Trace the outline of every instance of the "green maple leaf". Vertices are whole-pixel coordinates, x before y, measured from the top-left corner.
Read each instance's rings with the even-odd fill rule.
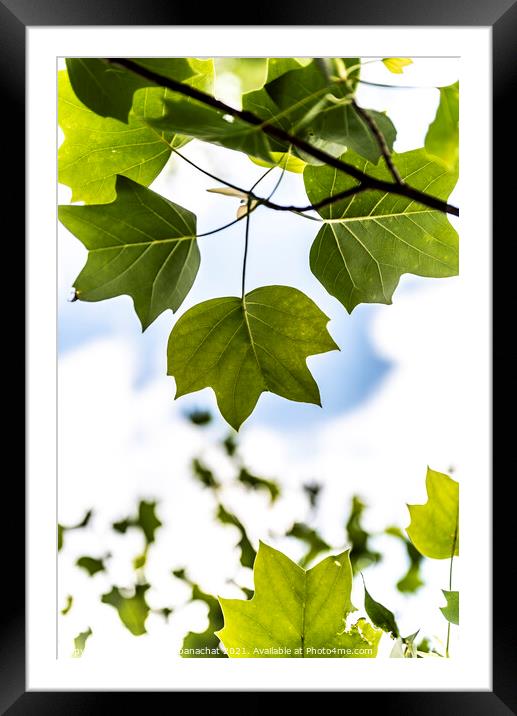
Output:
[[[442,590],[447,603],[445,607],[441,607],[440,610],[446,619],[452,624],[459,625],[459,591],[452,591]]]
[[[87,263],[74,283],[77,298],[86,301],[97,301],[125,294],[133,298],[135,310],[144,330],[166,309],[177,310],[192,286],[198,270],[200,258],[196,237],[196,218],[193,213],[133,181],[118,175],[116,184],[117,198],[113,203],[84,206],[59,206],[59,219],[89,250]]]
[[[303,657],[309,658],[375,657],[381,632],[362,619],[346,631],[345,618],[354,608],[350,600],[352,575],[348,551],[336,556],[327,558],[307,572],[280,552],[261,542],[254,567],[255,593],[251,600],[220,599],[224,617],[224,628],[215,634],[222,640],[230,658]]]
[[[133,96],[136,91],[145,87],[156,87],[155,83],[129,70],[109,63],[102,59],[90,58],[67,58],[66,63],[71,85],[77,97],[93,112],[104,117],[112,117],[126,123],[133,103]],[[209,92],[213,89],[213,60],[191,60],[187,58],[134,58],[133,62],[164,77],[182,82],[188,80],[190,84]]]
[[[408,505],[411,521],[407,533],[413,544],[423,556],[438,559],[444,559],[459,555],[459,539],[458,528],[459,506],[459,484],[447,475],[427,468],[426,485],[428,500],[424,505]]]
[[[425,140],[425,148],[428,154],[442,162],[448,171],[454,172],[458,170],[459,152],[459,83],[457,82],[451,85],[439,88],[440,94],[440,99],[435,118],[429,127]]]
[[[163,88],[145,88],[135,93],[132,109],[127,123],[108,117],[104,118],[89,110],[76,96],[72,89],[66,70],[58,73],[58,120],[65,137],[58,154],[58,181],[72,188],[72,201],[83,201],[87,203],[110,203],[116,198],[115,183],[117,174],[122,174],[143,185],[149,185],[160,173],[170,156],[172,146],[178,147],[186,142],[185,138],[174,137],[173,132],[162,132],[152,129],[146,122],[149,118],[162,116],[164,98],[168,96],[168,91]]]
[[[209,386],[213,388],[222,415],[236,430],[252,412],[261,393],[268,391],[294,401],[320,404],[319,389],[306,364],[307,356],[338,349],[325,327],[329,319],[306,295],[294,288],[283,286],[268,286],[254,289],[242,299],[235,297],[216,298],[194,306],[179,319],[171,333],[168,346],[168,374],[174,376],[176,381],[176,398]]]
[[[330,79],[316,59],[302,67],[296,61],[268,67],[268,81],[264,87],[244,94],[242,98],[243,111],[251,112],[267,123],[306,140],[334,155],[341,155],[346,147],[353,148],[375,163],[381,155],[378,143],[370,129],[350,102],[355,86],[359,68],[357,58],[349,58],[341,61],[344,73],[350,69],[350,77]],[[283,166],[283,157],[290,149],[288,142],[267,136],[262,132],[262,126],[251,124],[238,117],[229,117],[224,111],[174,93],[164,99],[165,113],[147,120],[155,129],[196,138],[242,152],[267,164],[277,161]],[[396,134],[394,126],[384,114],[370,111],[391,149]],[[299,162],[290,162],[289,169],[300,171]],[[315,162],[313,158],[300,152],[300,157],[305,161]]]
[[[326,223],[320,230],[311,248],[310,259],[311,270],[331,295],[337,298],[350,313],[360,303],[392,303],[392,296],[402,275],[408,273],[430,277],[450,277],[458,274],[458,236],[444,213],[419,204],[407,198],[370,190],[318,210]],[[457,175],[447,172],[442,165],[430,160],[423,149],[393,155],[393,160],[403,180],[413,187],[427,192],[440,199],[446,200],[456,183]],[[304,172],[305,188],[312,204],[358,185],[356,180],[328,166],[307,166]],[[390,174],[382,162],[377,167],[350,151],[343,156],[344,160],[376,178],[391,181]]]

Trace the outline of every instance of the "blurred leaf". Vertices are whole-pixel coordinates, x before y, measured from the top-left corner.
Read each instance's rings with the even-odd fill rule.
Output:
[[[429,127],[425,140],[425,148],[427,153],[441,161],[449,172],[456,172],[458,168],[459,154],[459,83],[457,82],[449,86],[439,88],[440,94],[440,100],[435,118]]]
[[[88,250],[87,262],[74,282],[77,299],[85,301],[99,301],[126,294],[132,298],[135,309],[144,331],[165,310],[177,311],[194,283],[200,263],[200,255],[196,237],[196,215],[125,176],[116,176],[116,200],[108,204],[81,206],[59,205],[58,213],[60,222],[79,239]]]
[[[196,478],[205,488],[216,489],[220,488],[220,484],[210,469],[197,458],[194,458],[191,463],[192,473]]]
[[[238,445],[236,438],[234,434],[230,433],[223,441],[222,444],[226,452],[229,457],[233,457],[237,451]]]
[[[89,58],[67,58],[66,63],[70,81],[76,95],[90,110],[104,117],[111,117],[126,123],[133,103],[133,96],[136,91],[145,87],[157,87],[157,84],[126,69],[108,63],[101,59]],[[214,69],[212,60],[197,61],[194,68],[187,58],[133,58],[135,63],[167,78],[179,81],[191,80],[186,84],[202,85],[205,91],[212,91]]]
[[[86,642],[93,632],[89,626],[86,631],[78,634],[74,639],[74,647],[73,658],[80,658],[82,655],[86,646]]]
[[[71,609],[73,605],[73,596],[71,595],[67,595],[66,602],[65,606],[61,609],[61,614],[64,615],[68,614]]]
[[[407,273],[435,278],[455,276],[458,272],[458,235],[446,215],[407,198],[374,190],[369,190],[320,209],[319,213],[326,223],[322,225],[311,248],[310,257],[311,270],[329,293],[340,301],[349,313],[360,303],[391,304],[393,295],[402,275]],[[404,182],[407,178],[412,187],[423,191],[432,186],[432,195],[445,201],[456,184],[457,175],[445,172],[441,164],[431,161],[423,148],[391,156]],[[308,166],[304,171],[305,188],[311,204],[356,187],[358,182],[346,174],[328,166]],[[376,178],[391,182],[391,175],[385,164],[366,163],[359,155],[349,150],[343,157],[346,162]]]
[[[141,635],[146,633],[145,623],[150,610],[150,608],[146,601],[145,595],[150,586],[149,584],[136,584],[133,590],[120,589],[119,587],[113,586],[110,592],[103,594],[101,598],[101,602],[112,606],[116,609],[121,620],[125,627],[135,636]]]
[[[328,317],[302,292],[288,286],[265,286],[253,290],[242,297],[215,298],[196,305],[185,312],[173,327],[168,344],[168,374],[174,376],[176,383],[176,398],[209,387],[214,390],[221,415],[237,430],[252,412],[261,394],[268,391],[294,401],[321,404],[318,386],[307,366],[307,357],[338,349],[327,330]]]
[[[411,58],[392,57],[381,59],[386,68],[391,72],[395,74],[402,74],[405,67],[410,65],[414,62]]]
[[[167,622],[168,622],[170,615],[175,611],[171,608],[169,607],[164,607],[155,611],[165,618],[163,619]]]
[[[255,491],[265,491],[269,493],[271,503],[274,503],[280,494],[280,487],[277,482],[256,476],[252,474],[245,468],[242,467],[236,480],[248,488]]]
[[[448,604],[444,607],[441,607],[440,610],[449,623],[453,623],[451,624],[459,625],[459,591],[450,591],[442,590]]]
[[[299,562],[300,566],[304,568],[314,559],[320,554],[330,550],[331,548],[320,536],[317,532],[306,524],[297,522],[291,528],[286,534],[286,536],[295,538],[300,540],[308,545],[309,549],[308,551]]]
[[[381,632],[362,619],[345,632],[345,618],[353,609],[350,599],[352,583],[352,573],[347,552],[327,558],[307,572],[280,552],[261,542],[254,568],[255,594],[251,600],[220,599],[224,617],[224,627],[217,633],[231,658],[337,657],[375,657]]]
[[[213,633],[223,626],[222,610],[216,597],[205,592],[196,584],[191,581],[184,569],[172,571],[174,575],[192,587],[191,597],[190,601],[200,601],[206,604],[208,608],[207,617],[208,621],[207,628],[202,632],[194,632],[190,631],[184,638],[180,655],[184,658],[227,658],[225,653],[220,648],[220,639]]]
[[[375,626],[392,635],[395,639],[400,636],[398,627],[393,613],[383,605],[372,598],[367,589],[363,578],[364,589],[365,593],[365,608],[366,612]]]
[[[112,524],[113,529],[120,533],[125,533],[129,527],[139,528],[143,533],[146,543],[151,545],[155,540],[155,532],[162,524],[155,513],[157,502],[141,500],[138,507],[138,514],[133,517],[128,517]]]
[[[409,566],[406,573],[397,583],[397,589],[403,593],[415,593],[424,583],[420,570],[422,562],[424,558],[400,529],[393,525],[385,530],[386,534],[399,538],[405,546],[409,560]]]
[[[136,571],[137,570],[143,569],[147,561],[147,550],[144,550],[141,554],[136,556],[133,560],[133,567]]]
[[[427,468],[426,486],[428,501],[422,505],[408,505],[411,521],[407,533],[413,544],[419,552],[425,556],[436,559],[444,559],[459,555],[458,517],[459,513],[459,484],[447,475]]]
[[[212,421],[212,415],[209,411],[205,410],[195,409],[186,414],[188,419],[192,424],[199,426],[204,426],[210,424]]]
[[[93,512],[90,508],[85,514],[82,520],[76,524],[67,526],[58,523],[58,552],[62,549],[64,541],[64,536],[67,531],[70,531],[83,528],[88,525],[93,514]]]
[[[82,556],[76,560],[75,565],[85,570],[89,575],[91,577],[98,573],[106,570],[103,558],[96,558],[88,556]]]
[[[303,490],[307,497],[311,508],[314,509],[317,507],[320,495],[322,489],[322,485],[314,482],[310,483],[306,483],[302,486]]]
[[[353,496],[350,509],[350,514],[346,526],[347,537],[351,547],[350,558],[354,575],[371,565],[381,561],[382,557],[380,553],[370,549],[369,542],[371,536],[363,527],[361,521],[367,505],[357,496]]]
[[[241,521],[236,516],[225,509],[220,503],[216,515],[216,519],[224,525],[231,525],[235,527],[239,530],[241,537],[237,545],[240,549],[241,553],[240,558],[240,562],[242,566],[252,568],[256,557],[256,552],[249,539],[245,528]]]

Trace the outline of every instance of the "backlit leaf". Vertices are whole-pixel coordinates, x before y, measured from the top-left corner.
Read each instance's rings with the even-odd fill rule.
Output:
[[[89,626],[86,631],[79,633],[74,639],[74,651],[72,655],[75,658],[80,658],[85,650],[86,644],[87,641],[92,634],[92,630]]]
[[[373,624],[377,627],[390,634],[395,638],[399,637],[399,630],[393,613],[383,605],[372,598],[367,589],[363,579],[365,598],[365,609]]]
[[[440,610],[446,619],[452,624],[459,625],[459,591],[452,591],[442,590],[448,604],[444,607],[441,607]]]
[[[150,608],[146,601],[145,595],[150,586],[149,584],[136,584],[133,590],[120,589],[119,587],[113,586],[110,592],[103,594],[101,598],[101,602],[112,606],[116,609],[121,620],[125,627],[135,636],[141,635],[146,633],[145,623],[150,610]]]
[[[113,203],[84,206],[59,206],[59,219],[88,249],[88,261],[74,283],[77,299],[87,301],[98,301],[125,294],[132,297],[135,309],[144,330],[166,309],[177,310],[190,290],[198,271],[200,256],[196,238],[196,218],[193,213],[133,181],[118,175],[116,185],[117,197]]]
[[[366,191],[318,210],[326,222],[321,228],[311,248],[310,259],[311,270],[331,295],[335,296],[350,313],[360,303],[392,303],[392,296],[402,274],[407,273],[431,277],[450,277],[458,274],[458,236],[445,214],[402,197],[377,191]],[[423,149],[392,156],[403,180],[415,188],[426,192],[446,201],[458,177],[448,172],[439,164],[429,159]],[[358,183],[344,173],[327,166],[307,166],[304,172],[305,188],[312,204],[351,188]],[[373,176],[390,182],[391,176],[383,163],[376,166],[367,162],[351,152],[347,152],[343,159]]]
[[[125,533],[130,526],[141,530],[145,538],[146,544],[152,544],[155,540],[155,532],[162,524],[156,514],[156,502],[152,501],[140,500],[138,507],[138,512],[136,516],[132,516],[114,523],[112,526],[114,530],[120,533]]]
[[[180,146],[187,140],[174,137],[173,133],[154,130],[145,121],[163,113],[163,99],[168,96],[168,91],[162,88],[146,88],[136,93],[127,124],[112,118],[104,118],[91,111],[74,95],[66,71],[60,71],[58,82],[58,104],[59,124],[66,137],[59,149],[58,162],[59,181],[72,189],[72,200],[98,204],[112,202],[116,198],[115,183],[117,174],[121,174],[143,185],[149,185],[158,175],[165,165],[171,153],[171,145]]]
[[[77,97],[93,112],[104,117],[111,117],[126,123],[133,103],[133,96],[136,91],[145,87],[157,87],[155,83],[129,70],[96,58],[67,58],[66,63],[71,85]],[[195,66],[186,58],[132,58],[135,63],[164,77],[182,82],[196,78],[196,86],[200,84],[200,75],[204,75],[202,87],[205,91],[212,91],[213,79],[213,60],[197,60]],[[202,67],[205,71],[199,72]]]
[[[319,535],[317,531],[304,523],[296,522],[292,526],[288,532],[286,532],[286,536],[295,538],[305,543],[309,549],[299,562],[300,566],[304,568],[309,564],[320,554],[329,551],[331,548],[323,538]]]
[[[91,577],[98,573],[106,570],[103,558],[95,558],[88,556],[82,556],[76,560],[76,566],[77,566],[85,570],[89,575]]]
[[[426,478],[427,502],[422,505],[408,505],[411,519],[411,523],[407,529],[407,534],[418,551],[425,556],[436,559],[445,559],[459,555],[459,537],[458,528],[459,506],[459,484],[447,475],[428,468]]]
[[[451,85],[439,88],[440,94],[440,100],[435,118],[429,127],[425,140],[425,148],[428,154],[442,162],[449,171],[454,172],[458,170],[459,152],[459,83],[457,82]]]
[[[252,568],[256,557],[256,552],[248,536],[246,529],[243,524],[236,515],[228,511],[223,505],[219,504],[216,515],[216,519],[222,524],[236,527],[240,534],[240,538],[237,545],[240,550],[240,562],[242,566]]]
[[[346,631],[345,618],[354,609],[351,602],[352,573],[347,552],[324,560],[307,572],[275,549],[261,543],[254,568],[255,592],[251,600],[220,599],[224,617],[224,627],[217,633],[231,658],[320,658],[375,657],[381,632],[362,619]]]
[[[353,496],[351,503],[350,514],[346,526],[347,538],[351,548],[350,553],[350,558],[354,574],[381,560],[381,554],[371,549],[369,543],[371,535],[363,528],[362,519],[366,506],[364,502],[357,496]]]
[[[168,346],[168,374],[175,376],[177,397],[209,387],[213,387],[222,416],[237,430],[253,410],[261,393],[269,391],[291,400],[320,404],[319,390],[306,364],[307,356],[326,352],[338,348],[326,330],[328,318],[309,298],[296,289],[284,286],[267,286],[250,291],[244,298],[230,297],[213,299],[194,306],[179,319],[171,333]]]

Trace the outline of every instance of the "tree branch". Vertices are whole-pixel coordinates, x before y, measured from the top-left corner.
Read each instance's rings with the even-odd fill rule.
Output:
[[[403,184],[402,179],[396,167],[393,162],[389,148],[383,135],[374,119],[369,112],[357,104],[356,100],[352,98],[351,103],[357,113],[365,122],[374,136],[387,165],[394,179],[397,184]]]
[[[400,195],[436,210],[454,215],[459,217],[459,209],[435,197],[413,188],[405,184],[399,184],[378,179],[363,172],[356,167],[321,150],[302,139],[290,134],[279,127],[272,125],[246,110],[238,110],[210,95],[198,89],[169,78],[164,77],[141,66],[131,60],[123,58],[106,58],[106,62],[123,67],[143,77],[156,84],[167,88],[198,101],[219,111],[257,127],[265,134],[274,138],[290,144],[323,163],[347,174],[362,184],[365,188]]]

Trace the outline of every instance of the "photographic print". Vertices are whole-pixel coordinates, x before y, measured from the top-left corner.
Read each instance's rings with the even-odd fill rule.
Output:
[[[462,105],[459,57],[388,57],[367,55],[348,57],[63,57],[58,60],[58,546],[57,659],[129,658],[139,662],[161,654],[172,664],[183,659],[290,658],[454,661],[460,649],[460,486],[468,477],[458,449],[465,408],[459,378],[465,366],[457,327],[462,324],[459,119]]]

